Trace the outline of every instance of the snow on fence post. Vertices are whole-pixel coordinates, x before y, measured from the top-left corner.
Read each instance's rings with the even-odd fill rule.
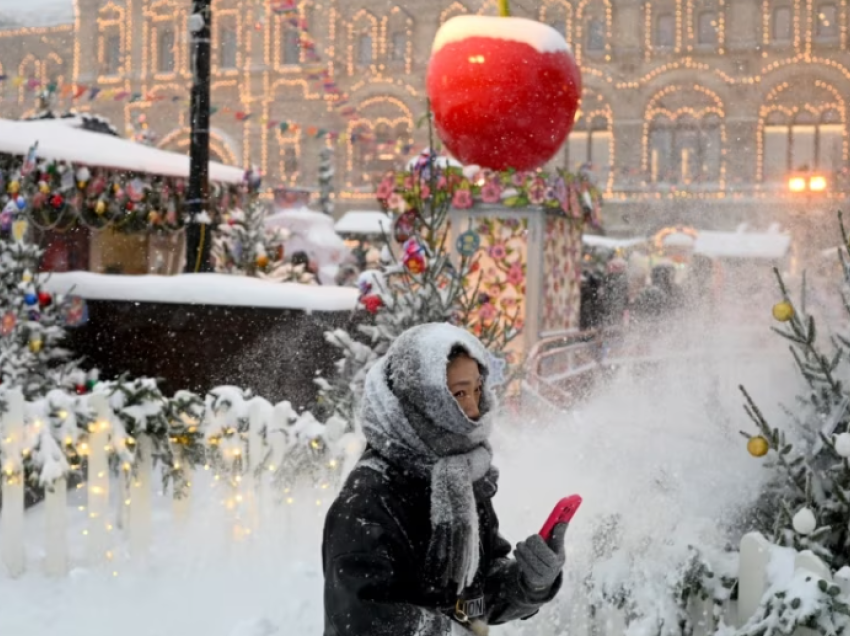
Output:
[[[66,535],[67,525],[67,481],[63,476],[55,480],[45,491],[46,554],[45,559],[45,570],[48,575],[55,576],[63,576],[67,573],[68,551]]]
[[[109,493],[110,484],[109,479],[108,448],[112,415],[107,396],[101,393],[96,393],[90,396],[90,403],[96,419],[89,427],[89,443],[87,490],[89,521],[87,532],[89,561],[91,565],[101,564],[108,559]]]
[[[24,573],[25,565],[24,538],[24,481],[22,455],[24,448],[24,396],[18,388],[6,392],[7,409],[0,421],[0,441],[2,441],[2,489],[2,508],[0,508],[0,556],[11,577],[19,576]]]
[[[249,403],[248,414],[249,427],[248,432],[248,459],[245,486],[245,493],[247,500],[247,514],[251,531],[259,530],[260,516],[259,507],[263,500],[263,474],[257,474],[265,458],[267,450],[265,439],[266,428],[273,408],[270,403],[261,398],[255,398]]]
[[[152,536],[152,482],[153,460],[153,443],[149,436],[142,434],[136,440],[135,460],[133,470],[127,473],[130,480],[129,533],[131,554],[136,557],[146,554],[150,547]]]
[[[767,581],[767,569],[770,558],[770,544],[764,536],[757,532],[747,533],[742,539],[740,546],[740,554],[737,615],[738,626],[743,625],[755,614],[766,589]]]

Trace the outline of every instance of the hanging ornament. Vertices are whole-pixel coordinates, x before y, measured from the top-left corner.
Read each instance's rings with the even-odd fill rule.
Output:
[[[377,314],[379,310],[383,305],[383,301],[381,297],[377,295],[370,295],[363,297],[360,301],[364,308],[367,312],[373,315]]]
[[[38,142],[35,142],[33,146],[29,150],[25,158],[20,171],[21,176],[27,176],[35,169],[37,162],[37,154]]]
[[[35,308],[28,310],[28,319],[33,322],[37,322],[40,320],[41,316],[40,312],[36,309]]]
[[[78,187],[81,189],[85,188],[87,184],[91,178],[91,174],[88,168],[82,165],[76,172],[76,178]]]
[[[803,507],[794,516],[792,520],[792,525],[796,533],[806,536],[811,534],[817,529],[817,521],[814,513],[809,507]]]
[[[161,215],[155,211],[151,211],[148,215],[148,222],[153,225],[157,225],[161,223]]]
[[[145,190],[146,187],[143,181],[139,178],[135,178],[127,185],[126,194],[130,200],[137,203],[143,201]]]
[[[426,261],[424,255],[420,253],[407,253],[403,258],[403,264],[410,273],[414,275],[420,275],[426,270]]]
[[[87,393],[87,389],[85,385],[86,384],[77,384],[75,387],[75,393],[78,395],[84,395]]]
[[[417,214],[416,210],[411,209],[403,213],[396,219],[393,230],[394,238],[398,243],[403,244],[414,234],[416,226]]]
[[[38,303],[40,307],[46,307],[50,306],[53,301],[52,295],[46,291],[42,291],[38,293]]]
[[[14,329],[16,325],[17,321],[17,317],[15,313],[11,311],[7,311],[3,316],[2,321],[0,321],[0,332],[4,336],[9,335]]]
[[[850,433],[845,432],[836,436],[834,442],[834,446],[837,454],[842,457],[846,458],[850,457]]]
[[[20,184],[18,180],[13,180],[8,183],[7,189],[8,193],[13,195],[17,195],[20,190]]]
[[[43,194],[47,194],[50,192],[50,188],[49,184],[45,181],[40,181],[38,185],[39,192]]]
[[[50,199],[50,204],[54,209],[59,210],[64,204],[64,199],[61,194],[56,193]]]
[[[74,188],[75,184],[75,180],[73,171],[66,168],[62,174],[60,182],[61,183],[61,187],[64,191],[68,191]]]
[[[550,26],[533,20],[507,16],[506,2],[502,17],[475,16],[463,15],[448,20],[436,34],[427,74],[427,89],[438,134],[453,156],[461,163],[495,169],[533,170],[543,165],[558,152],[573,125],[581,93],[580,71],[563,36]]]
[[[131,201],[128,200],[125,204],[125,209],[129,214],[129,212],[133,212],[135,208],[135,204]]]
[[[269,257],[264,254],[259,254],[256,259],[256,266],[261,269],[265,269],[269,264]]]
[[[748,452],[754,457],[763,457],[769,452],[769,444],[766,438],[762,436],[755,436],[748,439],[747,448]]]
[[[106,202],[102,199],[100,199],[96,202],[94,210],[97,215],[102,216],[106,212],[107,208]]]
[[[18,195],[15,199],[15,203],[17,208],[19,211],[23,211],[26,207],[26,201],[24,197],[20,195]]]
[[[98,382],[96,379],[91,378],[86,381],[86,388],[89,392],[93,391],[96,386],[97,386]]]
[[[773,306],[772,312],[774,319],[780,322],[788,322],[794,317],[795,313],[793,306],[789,301],[783,301]]]
[[[12,225],[12,221],[14,217],[14,212],[10,212],[8,208],[3,210],[0,214],[0,231],[5,232],[10,232]]]
[[[22,282],[27,283],[31,282],[33,278],[32,274],[29,270],[25,270],[22,275],[21,278]]]
[[[464,257],[470,257],[477,253],[480,247],[481,240],[478,234],[472,230],[468,230],[459,236],[456,245],[457,250],[460,255]]]
[[[63,306],[65,315],[65,324],[70,327],[77,327],[86,324],[88,317],[87,305],[84,299],[78,296],[70,296]],[[57,303],[61,302],[57,299]]]
[[[27,233],[28,227],[28,221],[20,219],[19,220],[12,222],[12,236],[15,241],[22,241]]]
[[[32,353],[38,353],[42,350],[43,346],[43,341],[39,338],[34,338],[29,341],[29,348]]]
[[[38,298],[36,294],[31,292],[27,292],[24,297],[24,301],[27,306],[34,306],[38,302]]]

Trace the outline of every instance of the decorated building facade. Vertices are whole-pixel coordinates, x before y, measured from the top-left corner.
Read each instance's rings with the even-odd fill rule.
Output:
[[[788,191],[789,177],[804,169],[825,177],[826,187],[804,193],[830,204],[845,197],[848,150],[846,95],[850,95],[849,0],[512,0],[513,14],[541,19],[565,34],[584,73],[583,101],[575,129],[551,167],[589,167],[606,198],[606,220],[611,223],[656,224],[702,221],[722,225],[797,206],[797,193]],[[432,39],[440,24],[456,14],[497,12],[496,0],[300,0],[214,0],[213,5],[212,155],[225,163],[260,166],[271,184],[315,186],[322,147],[334,147],[339,211],[374,206],[374,191],[382,176],[424,146],[424,132],[416,125],[425,108],[424,80]],[[105,115],[118,127],[166,149],[188,148],[188,101],[191,67],[188,26],[190,2],[170,0],[33,0],[29,8],[0,19],[0,116],[13,118],[33,112],[39,90],[52,89],[59,104]]]

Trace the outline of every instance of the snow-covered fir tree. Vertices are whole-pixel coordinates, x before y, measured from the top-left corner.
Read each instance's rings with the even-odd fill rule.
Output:
[[[691,549],[691,558],[663,574],[664,588],[646,592],[647,586],[634,583],[648,565],[632,563],[632,585],[610,585],[603,572],[620,567],[631,558],[613,545],[613,554],[598,562],[588,583],[598,603],[606,603],[626,612],[629,632],[668,636],[691,636],[694,626],[689,609],[693,601],[712,600],[714,605],[702,632],[722,636],[786,636],[804,633],[801,628],[827,636],[846,634],[850,628],[850,328],[850,244],[842,226],[843,245],[840,251],[844,287],[840,301],[847,313],[842,331],[821,335],[805,301],[805,279],[800,300],[796,303],[779,272],[775,271],[780,297],[771,314],[778,325],[774,330],[790,345],[790,360],[799,373],[800,390],[795,400],[783,400],[786,417],[772,422],[744,386],[744,408],[752,423],[748,431],[743,431],[748,453],[768,471],[765,486],[753,506],[717,522],[732,543],[747,534],[759,544],[757,550],[769,558],[764,593],[754,613],[746,616],[727,616],[729,599],[740,592],[738,575],[743,568],[756,567],[735,550]],[[798,567],[798,559],[804,558],[810,567]],[[622,582],[623,576],[611,577]]]
[[[335,172],[333,165],[333,153],[332,149],[325,147],[320,151],[320,160],[318,172],[320,193],[320,201],[322,212],[332,217],[334,210],[334,205],[333,198],[334,188],[333,183]]]
[[[361,293],[360,306],[368,317],[368,323],[360,326],[358,335],[339,330],[326,333],[326,340],[341,351],[343,357],[336,364],[336,375],[330,379],[318,379],[321,405],[327,415],[343,419],[353,428],[365,377],[372,365],[383,355],[398,336],[411,327],[432,322],[447,322],[459,325],[471,325],[477,307],[478,288],[466,285],[467,280],[473,279],[478,257],[454,255],[448,241],[453,192],[449,173],[460,171],[439,160],[433,151],[421,155],[410,176],[413,187],[403,192],[404,206],[392,237],[384,236],[383,269],[364,271],[358,283]],[[497,356],[518,333],[510,316],[502,321],[494,321],[475,334]],[[434,134],[430,129],[431,147],[434,148]],[[433,126],[428,116],[429,129]]]
[[[20,387],[27,399],[42,397],[52,389],[61,388],[71,389],[86,382],[85,375],[62,344],[65,334],[65,308],[61,297],[55,297],[43,288],[44,279],[36,273],[43,251],[28,239],[27,222],[21,218],[14,219],[16,214],[7,208],[0,216],[0,379],[4,388]]]
[[[222,273],[250,276],[281,282],[315,283],[315,277],[302,265],[295,265],[285,260],[284,245],[289,236],[288,232],[281,228],[267,228],[265,224],[267,213],[267,205],[256,197],[245,210],[237,209],[231,212],[219,226],[213,241],[212,254],[216,271]]]

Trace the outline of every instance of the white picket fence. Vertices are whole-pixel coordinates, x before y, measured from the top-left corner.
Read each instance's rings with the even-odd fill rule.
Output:
[[[327,444],[332,450],[322,456],[331,458],[325,464],[308,466],[309,478],[324,490],[332,488],[350,460],[362,452],[362,442],[357,435],[345,434],[337,427],[320,424],[308,414],[297,416],[286,402],[274,406],[259,397],[241,401],[238,388],[223,387],[218,395],[209,395],[206,413],[200,423],[207,447],[207,463],[194,470],[213,473],[218,497],[222,491],[228,532],[236,541],[250,534],[259,522],[261,501],[270,502],[275,498],[263,496],[279,467],[312,444]],[[131,559],[146,557],[153,541],[153,497],[156,489],[152,439],[145,434],[128,440],[105,393],[94,393],[86,400],[95,418],[87,427],[87,435],[76,442],[77,451],[87,459],[87,473],[78,488],[84,488],[86,523],[83,531],[87,566],[96,567],[110,561],[117,543],[127,545]],[[6,409],[0,421],[0,447],[2,463],[0,522],[0,562],[12,577],[20,576],[27,569],[23,461],[33,453],[28,446],[59,454],[59,463],[64,462],[64,455],[39,422],[25,421],[23,394],[13,390],[5,393]],[[64,576],[69,570],[70,538],[68,484],[64,474],[45,484],[43,567],[49,575]],[[192,481],[197,476],[179,459],[169,468],[188,488],[172,490],[171,514],[178,524],[186,521],[192,497]],[[132,445],[132,463],[123,460],[120,449]],[[235,433],[247,419],[247,431]],[[116,478],[114,468],[117,459],[121,464]],[[213,497],[212,491],[203,493],[201,497]],[[218,407],[211,407],[210,397]],[[118,531],[126,535],[119,540]]]

